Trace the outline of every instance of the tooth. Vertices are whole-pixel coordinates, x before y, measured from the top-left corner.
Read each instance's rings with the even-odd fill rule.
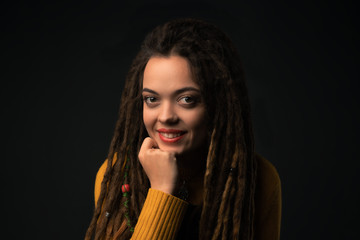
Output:
[[[178,133],[174,134],[176,133],[160,133],[167,138],[175,138],[180,136],[182,134]]]

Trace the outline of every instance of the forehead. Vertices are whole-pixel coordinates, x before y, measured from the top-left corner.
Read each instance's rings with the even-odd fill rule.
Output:
[[[169,90],[178,88],[189,87],[193,87],[198,88],[197,84],[193,80],[193,78],[188,60],[184,58],[179,56],[173,55],[174,56],[167,57],[157,56],[150,58],[146,66],[144,71],[143,82],[143,88],[154,88],[166,90],[167,89]]]

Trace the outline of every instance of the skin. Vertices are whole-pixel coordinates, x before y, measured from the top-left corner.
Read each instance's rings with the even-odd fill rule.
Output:
[[[188,61],[182,57],[174,55],[168,57],[152,57],[148,62],[144,71],[142,96],[144,101],[143,110],[143,120],[148,133],[150,137],[146,138],[143,143],[139,153],[139,159],[149,179],[152,188],[170,194],[174,193],[179,184],[179,179],[186,179],[189,184],[189,201],[196,203],[200,201],[202,196],[203,174],[205,168],[207,131],[205,118],[206,116],[205,106],[200,95],[199,87],[193,80],[190,67]]]

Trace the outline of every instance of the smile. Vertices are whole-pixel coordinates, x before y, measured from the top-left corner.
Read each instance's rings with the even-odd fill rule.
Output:
[[[158,129],[159,136],[162,141],[168,143],[174,143],[178,141],[183,138],[186,133],[187,132],[179,130],[173,129]]]
[[[164,133],[160,132],[161,135],[167,138],[175,138],[181,136],[181,133],[173,134],[175,133]]]

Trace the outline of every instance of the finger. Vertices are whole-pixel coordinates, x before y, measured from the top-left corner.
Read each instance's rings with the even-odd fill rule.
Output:
[[[145,138],[140,149],[138,156],[141,161],[144,156],[145,152],[157,146],[156,142],[149,137]]]
[[[156,142],[157,141],[155,141],[151,138],[150,137],[146,137],[143,142],[142,147],[144,150],[147,149],[158,148],[158,146]]]

